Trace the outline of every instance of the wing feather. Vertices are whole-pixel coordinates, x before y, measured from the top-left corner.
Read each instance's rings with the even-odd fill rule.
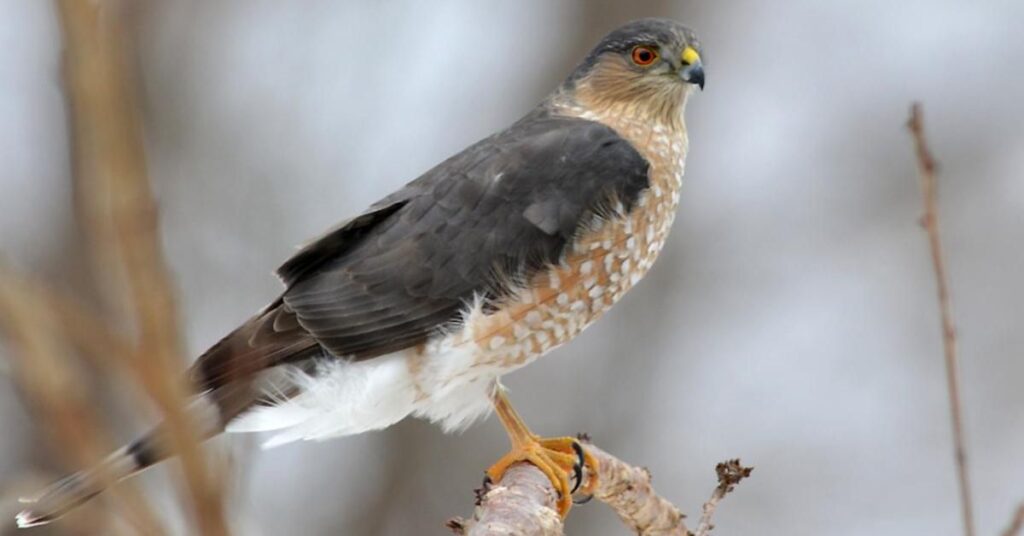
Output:
[[[364,359],[423,342],[433,333],[459,319],[459,312],[477,296],[499,301],[507,291],[506,280],[524,281],[537,271],[558,262],[580,228],[616,200],[629,207],[648,185],[647,163],[632,146],[605,125],[563,116],[532,119],[475,145],[432,170],[393,197],[403,204],[386,217],[387,225],[371,230],[356,244],[346,243],[343,253],[328,257],[317,269],[292,282],[282,299],[294,312],[300,325],[333,355]]]
[[[501,300],[510,290],[507,283],[528,281],[533,274],[559,262],[581,228],[608,214],[613,203],[619,203],[628,212],[648,183],[648,164],[633,147],[608,127],[581,119],[533,114],[503,132],[475,144],[300,250],[276,271],[287,287],[281,298],[201,356],[192,372],[204,389],[214,389],[277,365],[326,354],[353,359],[366,359],[423,343],[433,334],[460,320],[465,305],[481,297],[490,304]]]

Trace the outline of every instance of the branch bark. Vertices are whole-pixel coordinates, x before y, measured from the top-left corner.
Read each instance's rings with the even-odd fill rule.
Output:
[[[648,536],[686,536],[690,533],[684,522],[685,516],[671,503],[657,494],[652,485],[652,476],[648,469],[630,465],[591,444],[584,445],[599,462],[598,484],[594,497],[611,507],[623,523],[637,534]]]
[[[739,458],[720,463],[715,467],[719,483],[708,502],[704,504],[696,533],[696,536],[707,536],[715,526],[711,522],[713,514],[721,500],[729,493],[733,491],[736,485],[751,474],[753,468],[741,466]]]
[[[588,442],[583,447],[598,460],[598,484],[593,497],[609,506],[630,530],[641,536],[706,536],[712,530],[711,518],[719,502],[744,478],[750,475],[752,468],[742,466],[738,460],[731,460],[717,465],[719,483],[708,502],[704,505],[700,522],[696,533],[690,531],[684,521],[685,517],[672,503],[657,494],[651,483],[651,474],[647,469],[630,465]],[[508,470],[500,482],[479,493],[477,509],[471,519],[453,518],[446,525],[457,534],[468,536],[561,536],[564,526],[555,509],[557,494],[551,483],[539,469],[527,463],[519,463]]]
[[[471,519],[452,518],[446,525],[456,534],[468,536],[503,535],[557,536],[563,535],[563,522],[556,510],[557,493],[548,478],[533,465],[524,462],[512,466],[498,483],[485,490],[478,490],[478,507]]]
[[[943,338],[943,346],[954,443],[954,452],[959,484],[961,506],[965,536],[975,536],[973,510],[967,463],[966,444],[963,421],[956,335],[948,286],[948,280],[942,251],[938,215],[938,199],[935,161],[928,147],[924,133],[922,108],[920,103],[913,103],[907,125],[914,141],[923,200],[924,212],[921,222],[927,233],[936,280],[938,301]]]

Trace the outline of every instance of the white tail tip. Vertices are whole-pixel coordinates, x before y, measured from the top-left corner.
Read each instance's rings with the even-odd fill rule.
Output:
[[[43,525],[50,523],[53,520],[44,516],[40,516],[34,513],[30,510],[25,510],[17,514],[16,519],[17,528],[26,528]]]

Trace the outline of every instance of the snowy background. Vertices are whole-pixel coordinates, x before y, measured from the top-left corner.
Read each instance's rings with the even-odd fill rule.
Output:
[[[378,199],[456,151],[520,117],[554,87],[605,32],[633,17],[671,16],[695,28],[705,43],[708,86],[689,103],[691,146],[680,211],[668,247],[647,279],[581,339],[506,379],[513,400],[535,430],[550,435],[588,431],[603,448],[654,471],[656,488],[693,517],[714,486],[714,463],[737,455],[757,470],[719,509],[716,534],[957,534],[960,526],[933,276],[924,234],[917,225],[920,201],[910,140],[903,126],[911,99],[924,101],[928,134],[941,165],[941,207],[962,359],[962,376],[979,534],[996,534],[1024,496],[1024,42],[1024,2],[1007,1],[677,2],[658,1],[394,2],[183,0],[145,3],[135,11],[150,166],[161,209],[164,240],[178,288],[188,349],[196,355],[276,295],[280,286],[270,272],[302,242]],[[483,472],[508,446],[493,418],[457,436],[415,420],[364,436],[260,451],[257,438],[236,436],[213,444],[236,455],[229,510],[240,535],[444,534],[443,520],[469,511]],[[60,85],[60,30],[53,7],[41,0],[0,0],[0,251],[6,261],[72,289],[81,283],[81,256],[72,212],[66,116]],[[9,499],[62,471],[58,446],[49,445],[9,378],[0,377],[0,514],[15,511]],[[569,535],[626,534],[609,510],[596,503],[574,509],[566,528]],[[168,501],[169,473],[162,467],[142,477],[173,527],[182,514]],[[108,402],[124,439],[145,427],[145,416]],[[40,534],[75,534],[73,517]]]

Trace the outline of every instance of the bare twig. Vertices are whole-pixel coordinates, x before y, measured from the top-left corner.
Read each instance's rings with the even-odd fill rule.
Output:
[[[938,217],[936,163],[927,145],[924,132],[922,107],[919,103],[913,103],[907,126],[911,132],[915,146],[924,206],[922,224],[927,232],[936,279],[943,338],[944,353],[954,441],[955,458],[958,475],[965,536],[974,536],[973,508],[970,488],[959,381],[959,368],[954,325],[945,266],[943,258]]]
[[[185,409],[189,386],[185,384],[173,288],[169,281],[157,227],[157,212],[148,183],[140,125],[133,90],[128,47],[116,3],[57,0],[65,37],[66,71],[74,137],[76,183],[80,214],[89,233],[98,273],[107,275],[105,288],[114,294],[134,323],[138,335],[128,365],[164,415],[171,450],[179,455],[200,531],[204,534],[226,535],[219,490],[215,480],[210,477],[199,446],[199,438]]]
[[[1024,533],[1024,502],[1017,509],[1009,526],[1003,531],[1002,536],[1019,536]]]
[[[504,535],[531,536],[557,536],[562,534],[563,525],[555,510],[557,494],[547,477],[533,465],[521,463],[512,467],[498,483],[482,491],[477,509],[471,519],[453,518],[447,525],[457,534],[471,536]],[[626,526],[636,534],[643,536],[695,536],[686,527],[683,514],[671,503],[657,494],[651,484],[651,474],[647,469],[632,466],[587,442],[584,447],[598,462],[598,484],[593,496],[611,507]],[[751,468],[742,467],[736,459],[717,465],[719,484],[704,509],[697,535],[706,536],[712,527],[710,519],[717,504],[741,480],[750,474]]]
[[[734,490],[735,485],[751,474],[753,468],[741,466],[739,458],[720,463],[715,467],[719,483],[713,492],[711,498],[702,506],[702,513],[698,525],[695,536],[707,536],[714,527],[711,521],[712,516],[720,501],[729,493]]]

